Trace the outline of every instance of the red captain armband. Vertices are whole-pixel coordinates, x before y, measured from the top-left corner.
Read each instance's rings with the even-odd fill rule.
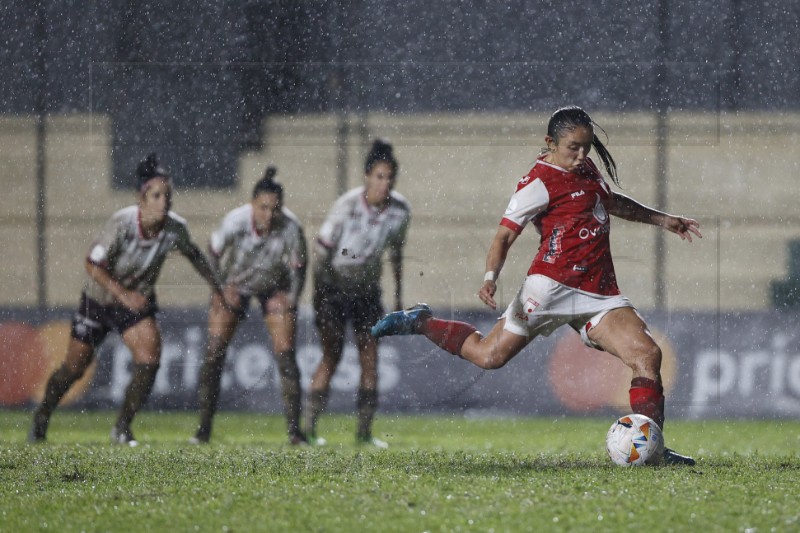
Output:
[[[506,218],[502,218],[500,224],[500,225],[508,228],[518,234],[521,234],[523,230],[523,226],[520,225]]]

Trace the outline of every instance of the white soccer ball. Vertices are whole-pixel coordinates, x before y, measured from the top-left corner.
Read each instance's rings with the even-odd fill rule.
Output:
[[[615,464],[622,466],[636,466],[657,464],[661,462],[664,450],[664,442],[662,430],[651,418],[640,414],[631,414],[619,418],[612,424],[606,435],[606,447],[608,455]]]

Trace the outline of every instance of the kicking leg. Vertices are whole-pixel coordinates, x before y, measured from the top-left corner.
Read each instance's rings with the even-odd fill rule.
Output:
[[[632,370],[633,376],[629,393],[632,411],[652,418],[663,429],[665,417],[665,400],[660,372],[662,353],[645,323],[633,308],[625,307],[610,311],[588,333],[589,339],[604,350],[619,358]],[[669,449],[665,449],[664,460],[669,464],[679,464],[694,465],[695,461],[691,458],[679,454]]]

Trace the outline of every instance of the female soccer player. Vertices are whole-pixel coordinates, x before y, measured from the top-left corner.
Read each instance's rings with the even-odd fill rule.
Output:
[[[64,362],[49,378],[42,403],[35,411],[28,438],[30,442],[44,441],[52,412],[73,383],[80,378],[95,356],[96,349],[112,329],[118,331],[133,357],[132,378],[127,388],[118,418],[111,432],[111,443],[137,445],[130,426],[135,415],[150,393],[159,367],[161,352],[161,335],[155,319],[158,310],[154,286],[168,253],[176,249],[189,260],[197,271],[222,298],[221,287],[205,257],[191,239],[185,220],[171,211],[172,187],[168,174],[159,164],[155,154],[151,154],[137,166],[138,202],[113,214],[91,246],[85,265],[88,276],[83,291],[79,307],[72,320],[71,337]]]
[[[702,237],[696,220],[654,210],[610,189],[588,154],[593,146],[611,179],[619,186],[615,161],[594,131],[595,124],[586,112],[577,106],[558,109],[550,118],[545,139],[547,146],[529,173],[520,180],[502,219],[487,256],[485,278],[477,296],[490,308],[495,309],[496,282],[511,246],[527,224],[532,223],[541,236],[539,248],[521,288],[493,329],[485,337],[468,323],[435,319],[425,304],[387,315],[371,329],[374,337],[420,333],[445,350],[486,369],[501,368],[538,335],[548,335],[559,326],[568,324],[580,334],[586,344],[618,357],[634,371],[629,398],[633,411],[651,417],[662,427],[664,420],[664,399],[660,373],[662,354],[641,317],[628,299],[619,293],[610,251],[610,214],[632,221],[660,226],[691,242],[692,234]],[[694,464],[694,460],[667,449],[664,458],[667,463]]]
[[[306,264],[306,243],[302,227],[296,216],[283,205],[283,186],[274,180],[276,167],[268,167],[264,178],[254,185],[251,201],[228,213],[217,230],[211,236],[209,246],[211,261],[224,285],[224,291],[234,308],[229,308],[218,294],[213,294],[208,319],[208,342],[206,356],[200,372],[199,399],[201,415],[199,428],[190,442],[198,444],[209,441],[220,388],[220,381],[227,348],[242,318],[246,315],[250,300],[253,296],[259,302],[266,326],[272,340],[274,356],[278,364],[290,444],[297,445],[307,442],[299,427],[301,404],[300,374],[295,357],[296,312],[297,303],[305,282]]]
[[[372,436],[371,425],[378,403],[377,340],[370,335],[369,327],[383,315],[380,281],[383,252],[388,249],[395,282],[394,309],[402,309],[402,252],[410,219],[410,206],[404,197],[393,190],[397,178],[398,164],[390,144],[376,139],[367,156],[365,166],[365,184],[344,194],[336,201],[321,228],[316,243],[314,302],[317,326],[321,339],[323,357],[312,379],[307,416],[306,433],[312,443],[319,445],[325,444],[325,440],[317,436],[316,426],[319,415],[326,408],[331,380],[342,357],[346,321],[351,320],[359,353],[361,372],[357,401],[358,418],[357,443],[385,448],[388,444]]]

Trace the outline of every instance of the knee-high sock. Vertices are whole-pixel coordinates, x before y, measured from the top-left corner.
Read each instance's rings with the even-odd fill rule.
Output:
[[[475,327],[468,323],[431,318],[422,322],[418,329],[420,334],[424,335],[435,344],[445,350],[452,354],[460,356],[460,351],[466,339],[473,333],[477,331]]]
[[[651,418],[663,429],[664,421],[664,411],[665,399],[662,385],[657,381],[642,377],[632,379],[629,395],[631,407],[634,413],[642,414]]]
[[[84,372],[72,372],[62,365],[51,375],[47,383],[43,400],[34,413],[34,432],[37,438],[44,438],[49,424],[50,416],[73,383],[81,377]]]
[[[208,438],[211,434],[213,421],[217,406],[220,392],[221,377],[224,366],[224,357],[207,357],[202,364],[199,377],[198,394],[198,401],[200,412],[200,421],[196,436]]]
[[[310,393],[309,402],[307,408],[307,414],[306,431],[309,436],[316,436],[316,427],[317,421],[320,415],[326,408],[329,394],[327,390],[312,390]]]
[[[277,354],[276,358],[279,369],[283,402],[287,423],[287,430],[290,437],[300,434],[301,398],[300,372],[297,363],[294,350],[287,350]]]
[[[359,389],[357,397],[358,427],[357,432],[358,438],[365,439],[371,438],[371,427],[373,418],[378,406],[378,394],[376,390],[372,389]]]
[[[44,397],[36,412],[44,416],[49,416],[72,385],[76,381],[82,376],[83,372],[73,372],[62,366],[53,372],[48,381],[46,387]]]
[[[128,428],[139,409],[145,402],[149,395],[152,389],[159,366],[157,362],[156,364],[134,364],[132,377],[127,389],[116,424],[117,429],[122,430]]]

